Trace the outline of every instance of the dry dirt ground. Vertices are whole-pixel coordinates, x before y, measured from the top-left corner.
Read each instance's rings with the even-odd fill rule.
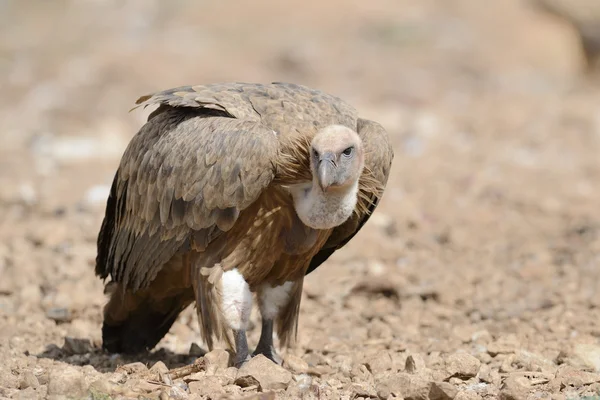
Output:
[[[518,1],[444,0],[295,1],[213,2],[140,0],[4,1],[0,1],[0,370],[0,398],[177,399],[259,398],[382,399],[572,399],[600,393],[600,106],[600,84],[581,74],[581,53],[571,27]],[[193,309],[186,310],[154,352],[133,357],[106,354],[99,350],[103,285],[93,274],[96,238],[109,185],[125,145],[145,119],[147,112],[126,113],[138,95],[174,86],[222,81],[266,82],[279,80],[308,84],[352,101],[364,116],[378,120],[388,129],[395,147],[395,163],[384,199],[370,222],[352,242],[306,279],[297,347],[284,352],[286,371],[256,358],[243,372],[227,367],[227,354],[217,349],[204,358]],[[250,332],[251,343],[257,343],[258,326]]]

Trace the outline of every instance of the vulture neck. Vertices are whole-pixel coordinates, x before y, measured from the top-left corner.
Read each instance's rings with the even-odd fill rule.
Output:
[[[358,192],[358,181],[346,188],[340,188],[324,192],[320,188],[316,181],[310,183],[297,185],[290,188],[296,211],[301,221],[306,225],[314,229],[331,229],[340,225],[346,221],[353,213],[357,204]]]

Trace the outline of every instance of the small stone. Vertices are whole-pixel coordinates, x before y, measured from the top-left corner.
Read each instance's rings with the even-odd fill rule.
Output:
[[[479,379],[483,382],[493,384],[497,386],[499,386],[501,379],[500,375],[497,370],[492,370],[489,365],[483,364],[482,364],[479,371]]]
[[[263,355],[258,355],[252,358],[239,369],[235,384],[239,384],[238,382],[246,383],[248,377],[252,377],[260,384],[260,388],[264,391],[269,390],[275,390],[286,389],[292,378],[292,374],[287,370],[280,366],[274,363]]]
[[[311,385],[313,380],[311,376],[307,374],[300,374],[294,376],[294,380],[297,384],[298,387],[302,390],[307,390]]]
[[[588,372],[582,371],[567,365],[561,367],[556,374],[556,378],[560,381],[561,386],[569,386],[577,388],[597,382],[600,382],[600,375],[595,373]]]
[[[93,393],[103,395],[109,395],[120,392],[121,388],[118,384],[112,382],[104,378],[99,378],[91,383],[90,387],[90,391]]]
[[[121,384],[126,382],[127,380],[127,374],[123,372],[115,372],[111,374],[110,374],[108,378],[108,381],[115,384]]]
[[[303,355],[303,359],[308,363],[309,367],[325,364],[325,360],[323,356],[317,353],[313,352]]]
[[[66,308],[51,308],[46,311],[46,314],[47,318],[51,319],[58,323],[62,323],[69,322],[73,319],[73,317],[70,311]]]
[[[159,375],[163,374],[168,373],[169,370],[166,365],[162,361],[158,361],[148,370],[151,372]]]
[[[359,365],[354,365],[352,369],[350,374],[350,378],[354,381],[366,381],[372,379],[372,375],[371,374],[365,365],[361,364]]]
[[[24,389],[19,392],[17,396],[16,396],[12,398],[16,398],[20,400],[38,400],[40,397],[40,393],[38,393],[33,387],[29,387],[25,389]]]
[[[458,392],[458,389],[453,385],[447,382],[432,382],[429,394],[429,400],[453,400]]]
[[[243,400],[276,400],[276,393],[274,392],[268,392],[264,393],[256,393],[249,396],[243,398]]]
[[[392,369],[392,360],[390,355],[388,351],[382,350],[367,358],[364,363],[373,375],[378,375],[383,373]]]
[[[357,383],[352,383],[351,388],[352,392],[353,392],[355,397],[373,398],[377,398],[377,391],[372,383],[364,382],[355,382]]]
[[[254,377],[249,375],[244,375],[246,376],[241,376],[237,378],[234,382],[234,384],[243,388],[247,388],[254,387],[258,388],[258,390],[261,390],[260,382],[255,378]]]
[[[491,342],[493,338],[489,332],[490,331],[484,330],[480,330],[475,332],[474,332],[471,337],[471,341],[481,344],[485,344]]]
[[[515,371],[516,368],[513,366],[513,362],[514,364],[516,360],[516,354],[509,354],[503,359],[501,364],[499,368],[499,372],[502,373],[509,373]]]
[[[478,393],[472,390],[460,390],[462,391],[458,391],[458,392],[454,398],[454,400],[480,400],[483,398]]]
[[[381,398],[386,399],[391,396],[400,397],[407,399],[428,399],[431,388],[431,383],[423,379],[418,376],[404,373],[395,374],[393,373],[379,379],[376,384],[377,395]]]
[[[464,384],[463,379],[455,377],[452,377],[448,379],[448,381],[450,384],[458,386],[459,385]]]
[[[199,345],[194,342],[190,345],[189,354],[190,356],[199,357],[200,357],[204,356],[205,352],[204,351]]]
[[[223,393],[223,387],[221,382],[219,378],[215,376],[204,376],[201,380],[197,380],[189,382],[189,390],[191,394],[196,394],[202,396],[213,396],[219,393]]]
[[[165,386],[155,383],[150,382],[145,379],[133,378],[129,378],[125,384],[127,390],[131,390],[135,391],[140,390],[144,392],[149,393],[157,391],[165,388]]]
[[[596,372],[600,372],[600,346],[593,344],[576,344],[573,348],[573,356],[578,359],[580,363]]]
[[[188,395],[185,390],[180,387],[176,385],[173,385],[169,390],[169,399],[178,400],[183,400],[188,398]]]
[[[447,379],[454,377],[462,379],[470,379],[478,374],[481,363],[477,358],[469,354],[460,352],[452,354],[446,358],[446,367]]]
[[[445,361],[442,357],[440,352],[438,351],[432,351],[429,355],[426,363],[427,367],[434,369],[439,369],[444,367],[445,365]]]
[[[205,360],[207,361],[209,365],[212,365],[222,369],[226,369],[229,365],[230,355],[226,350],[220,349],[215,349],[204,355]]]
[[[520,344],[517,338],[513,335],[509,335],[509,336],[501,338],[487,345],[487,350],[489,354],[493,357],[499,354],[507,354],[514,353],[520,348]]]
[[[504,381],[500,391],[500,395],[499,396],[501,400],[526,400],[528,396],[530,388],[531,387],[527,378],[526,377],[513,374],[508,376]]]
[[[521,370],[542,372],[551,374],[555,375],[557,368],[556,364],[552,361],[539,354],[523,350],[519,350],[516,355],[514,362],[519,368]]]
[[[464,343],[468,343],[472,341],[473,334],[476,330],[475,326],[468,324],[470,325],[459,325],[454,327],[452,333],[453,331],[454,337],[455,336]]]
[[[68,337],[65,337],[65,342],[63,346],[63,350],[69,354],[73,355],[78,354],[85,354],[89,353],[93,351],[93,346],[89,339],[84,339]]]
[[[19,383],[19,388],[21,389],[25,389],[30,387],[35,389],[35,388],[39,387],[40,384],[37,377],[30,371],[25,371],[23,374]]]
[[[71,397],[76,397],[83,396],[87,389],[87,386],[84,375],[79,370],[72,366],[56,365],[54,369],[50,372],[48,386],[48,395],[63,395]]]
[[[207,376],[206,371],[199,371],[201,372],[196,372],[191,374],[184,377],[183,378],[184,382],[188,383],[192,381],[198,381],[203,379]]]
[[[409,373],[414,374],[419,372],[425,370],[426,364],[422,356],[418,354],[412,354],[407,357],[405,364],[405,371]]]
[[[229,381],[229,382],[233,383],[237,377],[238,369],[234,367],[228,367],[222,372],[223,376],[227,377]]]
[[[287,354],[284,359],[283,363],[283,367],[295,374],[303,374],[307,372],[309,367],[307,362],[301,358],[292,354]]]
[[[378,319],[373,319],[369,325],[367,334],[370,339],[380,339],[386,341],[388,341],[392,339],[394,335],[393,329],[386,323]]]
[[[117,372],[123,372],[129,375],[148,371],[148,369],[145,364],[144,364],[140,362],[135,362],[127,364],[126,364],[119,367],[114,371]]]

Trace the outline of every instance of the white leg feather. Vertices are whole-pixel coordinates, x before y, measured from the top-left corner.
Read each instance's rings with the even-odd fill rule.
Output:
[[[263,285],[260,289],[259,300],[259,304],[261,315],[263,319],[273,320],[278,316],[281,309],[286,306],[290,299],[290,293],[294,283],[289,280],[282,285],[273,287],[267,284]]]
[[[221,289],[222,313],[230,328],[236,331],[242,330],[245,331],[248,325],[252,308],[252,294],[246,281],[236,268],[223,273],[221,280]]]

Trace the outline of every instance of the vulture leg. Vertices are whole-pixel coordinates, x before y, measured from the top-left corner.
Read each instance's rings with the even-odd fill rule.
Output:
[[[273,321],[279,316],[281,311],[287,306],[290,300],[291,289],[295,283],[288,281],[282,285],[273,287],[267,284],[263,285],[259,291],[259,305],[262,318],[262,330],[258,345],[253,354],[253,356],[261,354],[270,359],[277,364],[281,364],[282,360],[276,353],[273,343]]]
[[[276,353],[273,343],[273,319],[267,319],[263,317],[261,335],[257,347],[251,356],[255,356],[261,354],[268,358],[274,362],[280,365],[282,364],[282,360],[280,356]]]
[[[246,333],[252,308],[252,295],[249,286],[241,274],[235,269],[224,272],[221,278],[222,300],[222,312],[225,320],[229,328],[233,330],[236,349],[235,366],[238,368],[246,362],[249,354]]]
[[[234,330],[234,337],[236,349],[236,355],[234,361],[234,367],[239,368],[249,360],[249,353],[247,341],[246,330]]]

